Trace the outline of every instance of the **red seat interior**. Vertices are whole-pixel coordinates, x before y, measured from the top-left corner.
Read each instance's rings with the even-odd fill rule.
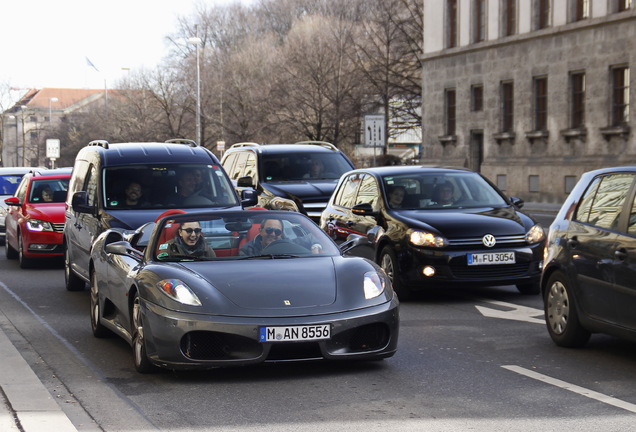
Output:
[[[260,227],[260,223],[256,223],[251,226],[247,232],[246,236],[242,238],[239,242],[239,247],[238,245],[239,250],[243,245],[252,240],[259,234]],[[248,209],[249,210],[267,210],[267,209],[260,207],[253,207]]]

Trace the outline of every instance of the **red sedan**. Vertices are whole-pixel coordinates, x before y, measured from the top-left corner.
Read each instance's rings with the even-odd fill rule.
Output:
[[[63,257],[63,232],[65,217],[65,203],[71,171],[70,167],[52,170],[35,170],[23,176],[22,180],[13,197],[5,199],[8,209],[6,220],[6,255],[9,260],[19,258],[21,268],[28,268],[35,259]]]

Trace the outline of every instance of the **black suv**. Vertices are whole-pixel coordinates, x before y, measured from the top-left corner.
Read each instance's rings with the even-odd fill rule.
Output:
[[[244,205],[255,205],[255,193],[243,193],[244,202],[240,201],[226,173],[213,153],[193,141],[177,139],[161,143],[123,143],[111,144],[103,140],[93,141],[79,151],[73,168],[66,205],[64,234],[65,270],[66,288],[71,291],[84,289],[85,282],[89,282],[91,245],[97,236],[109,228],[135,229],[147,222],[153,221],[167,209],[181,209],[188,212],[204,211],[212,208],[239,209]]]
[[[331,143],[317,141],[307,141],[294,144],[270,144],[242,143],[234,144],[224,155],[222,163],[239,193],[245,190],[256,190],[258,195],[258,206],[268,209],[298,211],[307,215],[317,223],[342,174],[354,168],[352,162]]]

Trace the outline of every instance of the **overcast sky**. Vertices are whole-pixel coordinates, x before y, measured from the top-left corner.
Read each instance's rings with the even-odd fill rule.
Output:
[[[0,45],[2,51],[0,65],[0,83],[10,83],[12,87],[27,88],[103,88],[116,81],[128,72],[124,68],[136,69],[141,67],[154,68],[167,52],[165,37],[177,31],[177,16],[190,16],[199,2],[208,5],[241,2],[248,4],[249,0],[0,0]]]

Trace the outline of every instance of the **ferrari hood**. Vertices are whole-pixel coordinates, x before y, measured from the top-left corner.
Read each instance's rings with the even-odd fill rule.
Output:
[[[200,266],[201,263],[182,264],[187,267],[191,267],[210,283],[219,292],[237,306],[247,309],[283,309],[288,310],[329,305],[334,303],[336,298],[336,277],[333,262],[329,257],[324,258],[288,259],[256,259],[225,262],[221,265]],[[246,264],[250,266],[246,272]]]

